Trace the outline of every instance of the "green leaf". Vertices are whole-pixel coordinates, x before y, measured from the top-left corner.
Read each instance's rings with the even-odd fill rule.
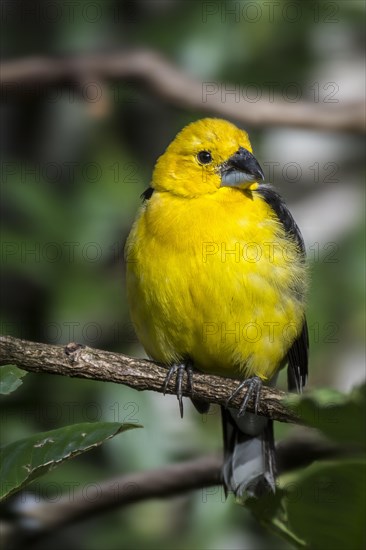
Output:
[[[366,515],[364,491],[365,483],[365,469],[366,461],[362,459],[328,462],[318,462],[300,471],[296,479],[288,488],[288,494],[284,501],[287,512],[288,522],[291,529],[312,548],[322,550],[329,548],[343,550],[347,548],[364,548],[366,540],[364,522]]]
[[[0,368],[0,394],[6,395],[11,393],[17,389],[22,383],[21,379],[28,373],[25,371],[20,369],[14,365],[7,365]]]
[[[351,443],[359,445],[363,448],[366,448],[366,384],[356,388],[349,394],[343,394],[334,390],[324,389],[319,389],[305,394],[292,396],[286,400],[286,404],[290,407],[310,426],[319,429],[329,438],[340,443]]]
[[[245,505],[253,514],[259,522],[273,532],[289,542],[295,547],[302,548],[306,546],[304,541],[300,540],[293,530],[291,530],[288,524],[286,512],[283,501],[286,493],[283,489],[277,488],[276,493],[269,493],[264,495],[260,498],[250,498],[245,501]]]
[[[32,436],[9,444],[0,449],[1,476],[0,481],[0,500],[19,490],[31,481],[66,461],[93,448],[98,446],[105,441],[124,431],[142,426],[135,424],[123,424],[112,422],[97,422],[95,423],[80,423],[41,433]]]
[[[364,518],[366,514],[364,493],[366,460],[362,458],[317,462],[306,468],[283,475],[279,478],[276,494],[265,495],[258,499],[248,499],[245,504],[260,523],[297,548],[311,548],[315,550],[354,548],[363,548],[366,541],[364,526]]]
[[[336,391],[327,389],[318,389],[302,395],[295,395],[286,399],[286,403],[310,426],[318,429],[328,437],[340,444],[347,445],[350,452],[354,449],[354,456],[332,461],[317,461],[305,468],[283,474],[278,480],[278,487],[275,495],[270,494],[245,503],[260,522],[296,547],[303,547],[321,550],[325,548],[341,549],[346,548],[362,548],[365,542],[364,533],[365,500],[363,493],[365,482],[365,472],[366,460],[361,451],[366,448],[365,439],[366,385],[362,385],[346,395]]]

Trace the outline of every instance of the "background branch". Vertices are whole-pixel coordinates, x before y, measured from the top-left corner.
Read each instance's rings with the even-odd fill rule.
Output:
[[[63,346],[59,346],[37,343],[19,339],[9,336],[1,336],[0,341],[0,365],[13,364],[29,372],[54,374],[124,384],[138,390],[152,390],[162,393],[167,371],[165,367],[151,361],[133,358],[120,354],[99,350],[73,343]],[[188,390],[186,377],[183,386],[183,395],[204,401],[224,405],[227,399],[237,387],[238,381],[226,378],[204,374],[196,371],[193,378],[193,388],[192,392]],[[278,421],[300,423],[300,419],[282,403],[287,394],[279,390],[263,386],[258,414],[265,416]],[[244,395],[244,390],[229,403],[232,408],[239,408]],[[168,386],[166,393],[175,394],[174,376]],[[248,405],[248,411],[254,412],[254,402],[252,398]]]
[[[217,498],[220,490],[224,503],[225,497],[221,484],[222,456],[215,454],[211,454],[145,472],[123,475],[98,484],[98,498],[87,499],[82,489],[66,495],[52,503],[48,501],[34,502],[31,495],[23,494],[17,506],[15,522],[6,524],[8,528],[7,539],[19,547],[26,543],[37,542],[49,534],[54,536],[55,531],[83,520],[89,520],[103,513],[132,504],[150,499],[165,498],[180,495],[186,495],[189,490],[208,489],[205,495],[207,499],[211,497]],[[315,460],[338,457],[348,453],[347,448],[337,446],[311,434],[302,434],[301,437],[292,438],[277,444],[277,464],[279,473],[308,465]]]
[[[69,58],[29,58],[2,62],[0,66],[0,82],[2,89],[2,95],[6,97],[21,93],[33,86],[44,87],[57,84],[78,85],[122,79],[136,79],[146,85],[156,94],[172,104],[217,116],[227,117],[251,126],[287,126],[331,131],[365,133],[365,112],[362,100],[354,102],[340,101],[328,104],[302,101],[286,101],[276,95],[267,99],[261,99],[254,103],[244,99],[241,89],[234,84],[211,81],[204,82],[194,79],[155,52],[139,50],[122,53],[77,56]]]

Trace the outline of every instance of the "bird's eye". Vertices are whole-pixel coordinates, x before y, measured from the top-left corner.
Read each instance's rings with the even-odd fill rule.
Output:
[[[201,151],[197,154],[197,158],[200,164],[208,164],[212,161],[212,157],[210,152],[203,150],[205,151]]]

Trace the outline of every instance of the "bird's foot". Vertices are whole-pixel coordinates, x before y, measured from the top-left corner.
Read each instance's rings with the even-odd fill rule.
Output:
[[[226,401],[226,406],[228,406],[231,400],[234,399],[243,388],[247,389],[242,403],[238,412],[238,416],[241,416],[245,414],[249,400],[253,397],[255,401],[254,410],[257,415],[260,399],[262,386],[263,385],[262,381],[259,377],[255,376],[243,381],[242,381]]]
[[[188,388],[191,392],[193,385],[193,371],[192,366],[189,362],[185,363],[174,364],[170,367],[168,372],[164,383],[163,390],[164,395],[165,395],[168,385],[173,375],[176,374],[176,393],[179,404],[180,415],[183,419],[183,392],[182,390],[184,373],[187,373],[188,384]]]

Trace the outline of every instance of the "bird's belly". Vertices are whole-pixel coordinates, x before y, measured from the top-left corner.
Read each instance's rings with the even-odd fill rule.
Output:
[[[222,240],[216,239],[195,238],[188,242],[184,239],[181,247],[175,243],[173,247],[156,239],[151,240],[150,254],[142,254],[137,247],[133,262],[128,263],[127,278],[131,315],[139,338],[149,356],[158,361],[169,363],[189,358],[199,370],[233,377],[257,375],[264,379],[269,378],[275,373],[291,345],[299,333],[303,322],[303,304],[294,289],[294,283],[301,280],[301,261],[288,258],[289,241],[276,236],[276,246],[271,246],[267,233],[263,232],[264,240],[243,239],[242,231],[237,238],[225,236]],[[287,261],[284,256],[282,246],[287,249]]]

